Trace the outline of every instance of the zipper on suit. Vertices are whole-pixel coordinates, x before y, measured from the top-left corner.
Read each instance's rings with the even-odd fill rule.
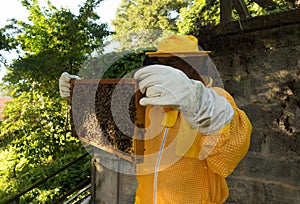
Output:
[[[166,126],[164,133],[164,137],[163,135],[162,141],[159,152],[158,157],[156,161],[156,163],[154,175],[154,179],[153,196],[153,203],[156,204],[157,204],[157,187],[159,167],[161,159],[165,144],[166,138],[169,128],[167,127]]]

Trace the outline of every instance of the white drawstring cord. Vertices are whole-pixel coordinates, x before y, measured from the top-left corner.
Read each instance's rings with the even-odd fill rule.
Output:
[[[168,131],[168,127],[166,127],[160,148],[158,156],[156,163],[154,175],[154,181],[153,196],[154,204],[157,204],[157,183],[159,167],[162,155],[162,154],[164,147],[166,138]]]

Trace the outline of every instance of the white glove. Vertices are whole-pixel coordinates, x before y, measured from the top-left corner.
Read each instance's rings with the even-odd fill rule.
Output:
[[[70,84],[71,79],[82,79],[78,76],[74,75],[70,75],[69,73],[65,72],[60,76],[59,83],[59,87],[60,95],[62,98],[66,98],[70,97],[70,92],[71,82]]]
[[[142,93],[146,92],[146,96],[140,100],[140,104],[144,106],[150,105],[157,106],[169,106],[179,110],[190,124],[198,129],[200,133],[208,135],[222,128],[229,123],[233,115],[233,109],[229,102],[224,97],[220,96],[212,89],[206,88],[202,82],[190,79],[181,71],[172,67],[163,65],[150,65],[139,70],[135,73],[134,78],[139,81],[139,88]]]

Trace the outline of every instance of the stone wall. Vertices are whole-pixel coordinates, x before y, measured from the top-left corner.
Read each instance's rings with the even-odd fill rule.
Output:
[[[225,26],[212,29],[206,28],[197,34],[201,45],[207,50],[213,51],[211,57],[222,77],[225,89],[233,95],[238,106],[248,114],[253,126],[252,138],[249,152],[232,175],[227,179],[231,193],[226,203],[252,204],[260,203],[296,204],[300,203],[300,14],[299,9],[285,14],[257,18],[246,21],[234,22]]]

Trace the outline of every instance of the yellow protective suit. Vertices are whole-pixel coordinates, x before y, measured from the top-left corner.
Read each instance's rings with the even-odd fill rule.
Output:
[[[178,111],[173,109],[154,107],[146,107],[146,120],[145,149],[145,161],[141,164],[137,164],[137,172],[138,188],[136,194],[136,204],[179,204],[222,203],[228,198],[228,188],[225,178],[231,174],[248,150],[252,126],[246,115],[242,110],[238,109],[232,97],[222,89],[218,88],[214,88],[218,94],[224,96],[231,104],[234,110],[234,116],[230,123],[221,130],[211,135],[207,136],[200,134],[197,130],[192,128]]]

